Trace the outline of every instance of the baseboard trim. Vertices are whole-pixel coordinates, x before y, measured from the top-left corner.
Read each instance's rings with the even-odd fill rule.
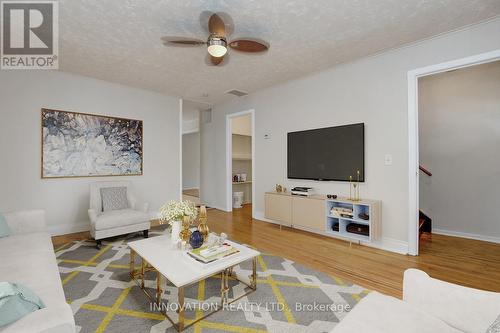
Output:
[[[225,208],[223,208],[215,205],[211,205],[207,203],[205,205],[209,208],[219,210],[225,212],[230,212]]]
[[[362,242],[361,244],[367,246],[383,250],[400,254],[407,255],[408,253],[408,242],[390,238],[383,238],[377,242],[369,243]],[[279,225],[280,223],[268,219],[264,217],[264,213],[260,211],[256,211],[254,217],[256,219],[262,221]],[[302,230],[313,233],[347,241],[348,243],[349,239],[341,237],[336,237],[323,233],[321,233],[304,228],[293,228],[298,230]]]
[[[467,233],[460,232],[441,229],[436,229],[432,228],[432,233],[441,235],[457,237],[470,239],[488,242],[496,243],[500,244],[500,237],[496,237]]]
[[[409,246],[408,242],[403,241],[391,238],[383,237],[380,242],[370,243],[366,244],[366,245],[374,247],[391,252],[407,255],[409,252]]]

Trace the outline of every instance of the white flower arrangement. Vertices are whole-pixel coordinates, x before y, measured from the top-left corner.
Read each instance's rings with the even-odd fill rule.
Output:
[[[198,210],[194,202],[188,201],[171,201],[166,204],[160,208],[160,220],[162,223],[166,223],[170,224],[174,221],[182,221],[185,215],[186,216],[190,217],[190,222],[196,219],[198,215]]]

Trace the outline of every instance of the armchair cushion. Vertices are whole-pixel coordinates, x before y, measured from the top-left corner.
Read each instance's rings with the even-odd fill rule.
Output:
[[[499,333],[500,331],[500,314],[495,321],[488,329],[486,333]]]
[[[103,230],[132,225],[150,221],[149,213],[147,213],[130,209],[125,209],[123,210],[114,210],[105,212],[98,216],[95,222],[95,230]]]
[[[101,196],[102,200],[102,208],[104,212],[115,210],[121,210],[129,208],[127,197],[127,187],[105,187],[100,189]]]

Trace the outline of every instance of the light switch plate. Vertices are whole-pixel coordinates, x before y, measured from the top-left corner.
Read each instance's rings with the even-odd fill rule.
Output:
[[[384,160],[384,164],[387,166],[389,166],[393,164],[393,158],[392,154],[386,154]]]

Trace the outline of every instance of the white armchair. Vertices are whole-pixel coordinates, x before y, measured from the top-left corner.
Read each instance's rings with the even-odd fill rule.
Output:
[[[96,240],[96,247],[99,249],[101,245],[101,239],[136,232],[143,231],[144,237],[148,237],[148,232],[150,228],[150,217],[148,213],[149,206],[146,202],[139,210],[137,207],[137,202],[131,190],[130,182],[126,181],[112,181],[108,182],[98,182],[90,184],[90,208],[88,212],[91,224],[90,232],[92,237]],[[103,201],[101,195],[101,189],[112,187],[125,187],[127,190],[127,197],[128,207],[125,209],[103,211]]]
[[[475,333],[498,332],[487,330],[496,320],[500,320],[500,293],[486,291],[464,287],[432,278],[425,272],[415,269],[409,269],[404,272],[403,295],[403,300],[373,292],[361,300],[345,318],[333,329],[330,333],[356,333],[360,332],[375,333],[401,332],[410,333]]]

